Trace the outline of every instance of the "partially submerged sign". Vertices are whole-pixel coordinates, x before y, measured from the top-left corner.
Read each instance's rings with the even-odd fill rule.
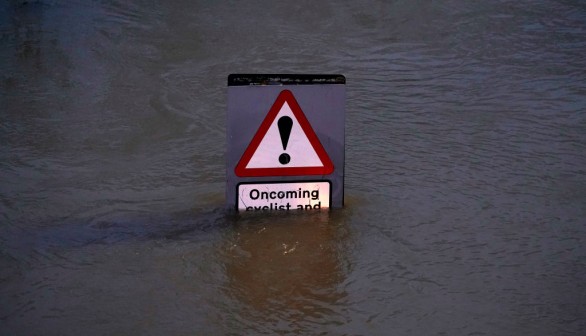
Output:
[[[343,206],[345,89],[345,78],[341,75],[246,75],[229,75],[228,82],[227,146],[227,184],[226,195],[228,206],[244,211],[275,210],[279,211],[321,209]]]

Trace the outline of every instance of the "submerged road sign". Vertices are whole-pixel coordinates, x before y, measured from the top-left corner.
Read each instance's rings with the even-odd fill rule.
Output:
[[[235,74],[228,77],[227,152],[227,176],[226,195],[228,206],[244,211],[273,210],[281,211],[315,209],[324,209],[343,206],[345,90],[345,78],[341,75],[249,75]]]

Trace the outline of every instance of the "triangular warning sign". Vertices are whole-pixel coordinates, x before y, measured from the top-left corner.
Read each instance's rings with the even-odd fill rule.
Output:
[[[279,95],[242,156],[235,169],[236,176],[244,177],[279,176],[326,175],[333,173],[334,167],[329,157],[293,95],[290,90],[284,90]]]

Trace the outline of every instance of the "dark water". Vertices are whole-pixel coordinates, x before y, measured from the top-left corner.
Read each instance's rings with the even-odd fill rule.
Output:
[[[372,335],[562,335],[583,333],[586,328],[586,6],[583,1],[292,1],[11,1],[0,4],[0,335],[215,335],[285,334]],[[284,216],[237,216],[224,209],[226,77],[238,73],[341,73],[347,76],[346,208],[326,213],[292,214]]]

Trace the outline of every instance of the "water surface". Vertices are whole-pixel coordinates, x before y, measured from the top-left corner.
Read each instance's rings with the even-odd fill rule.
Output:
[[[586,34],[586,5],[579,1],[392,1],[294,2],[116,1],[48,1],[3,1],[0,10],[0,334],[15,335],[252,335],[256,334],[409,335],[575,335],[586,329]],[[224,209],[226,79],[229,73],[341,73],[347,77],[346,153],[346,208],[329,212],[240,216]]]

